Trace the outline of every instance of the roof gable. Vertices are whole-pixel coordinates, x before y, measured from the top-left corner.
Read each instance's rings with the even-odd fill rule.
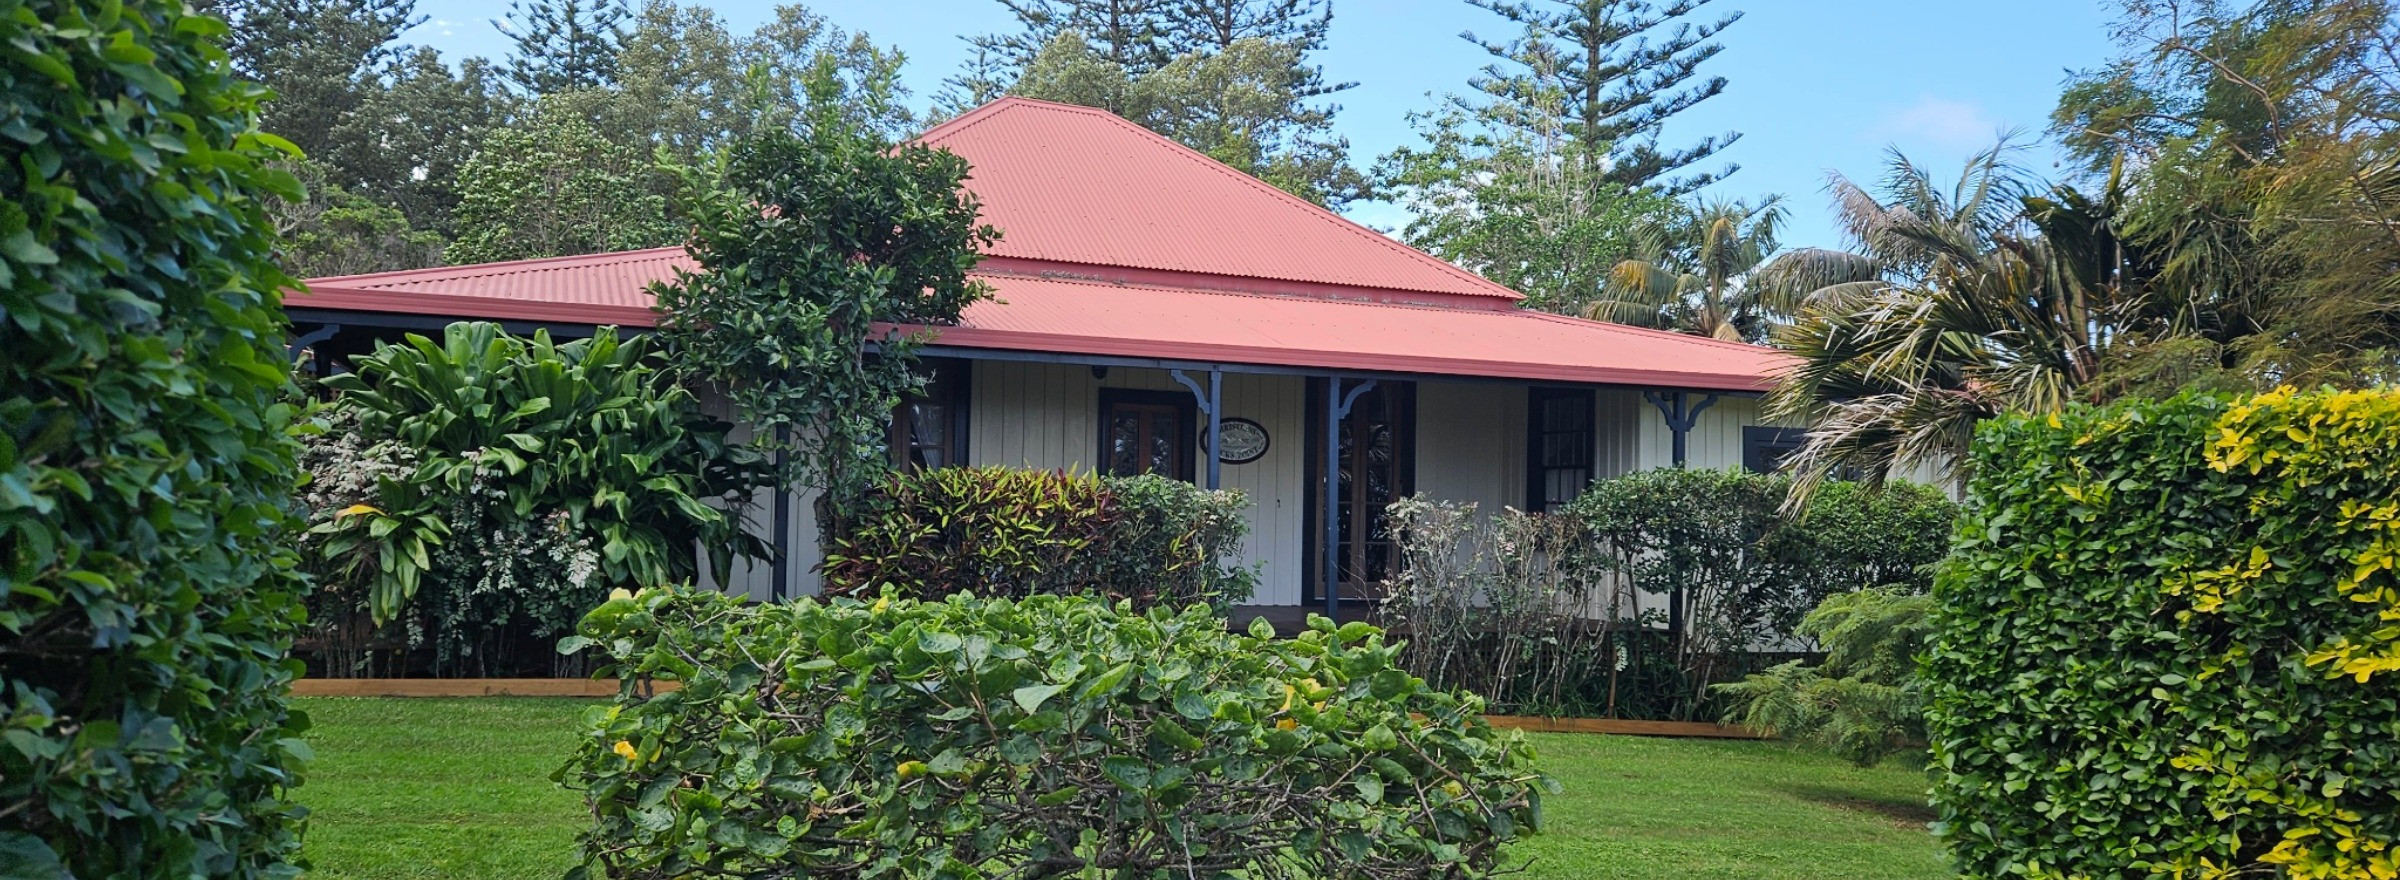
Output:
[[[1508,302],[1522,298],[1513,291],[1377,233],[1103,110],[1020,98],[1003,98],[928,131],[920,141],[958,153],[972,166],[966,186],[982,200],[985,221],[1002,229],[1003,239],[985,252],[998,257],[1244,278],[1257,278]]]

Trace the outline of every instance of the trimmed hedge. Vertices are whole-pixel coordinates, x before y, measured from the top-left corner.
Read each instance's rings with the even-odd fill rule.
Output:
[[[270,260],[274,242],[262,199],[300,196],[292,175],[267,166],[289,146],[255,130],[262,90],[236,81],[220,43],[228,28],[179,2],[16,0],[0,16],[0,309],[0,679],[0,875],[11,877],[292,877],[302,810],[285,799],[303,761],[305,718],[288,710],[284,694],[300,666],[285,656],[305,613],[289,540],[296,443],[278,291],[291,282]]]
[[[1978,432],[1969,501],[1956,536],[1957,550],[1937,579],[1935,629],[1926,669],[1940,831],[1968,877],[2098,877],[2280,872],[2305,877],[2400,877],[2400,577],[2400,392],[2273,392],[2241,404],[2196,396],[1994,421]]]
[[[833,542],[823,566],[826,595],[874,596],[891,587],[912,598],[939,598],[963,592],[990,597],[1020,597],[1044,593],[1125,598],[1142,607],[1202,603],[1223,609],[1252,595],[1255,574],[1223,563],[1239,548],[1248,526],[1242,514],[1248,502],[1239,490],[1210,491],[1159,476],[1111,477],[995,466],[944,468],[894,474],[861,504],[862,511]]]
[[[617,878],[762,877],[1474,878],[1500,865],[1502,844],[1535,830],[1541,785],[1522,735],[1491,731],[1478,698],[1433,689],[1394,666],[1396,649],[1364,622],[1336,628],[1320,617],[1294,640],[1232,634],[1204,607],[1143,612],[1082,597],[892,599],[749,605],[720,595],[662,590],[619,596],[591,613],[564,651],[597,644],[628,683],[616,704],[591,709],[581,744],[560,779],[585,789],[596,822],[582,838],[583,872]],[[639,681],[655,676],[682,681],[682,688],[647,697]]]

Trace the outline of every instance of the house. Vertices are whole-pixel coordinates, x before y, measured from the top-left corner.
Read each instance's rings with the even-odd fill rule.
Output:
[[[992,464],[1166,475],[1246,491],[1253,505],[1245,562],[1263,567],[1259,604],[1327,608],[1374,598],[1396,559],[1380,519],[1385,503],[1413,492],[1520,509],[1557,508],[1594,479],[1668,465],[1765,468],[1798,441],[1795,432],[1766,424],[1757,399],[1787,362],[1771,349],[1522,310],[1518,294],[1317,207],[1101,110],[1009,97],[926,132],[922,140],[966,156],[988,220],[1005,234],[974,273],[997,293],[930,341],[931,392],[895,415],[894,454],[909,465]],[[363,350],[377,337],[473,317],[578,336],[601,324],[641,329],[655,322],[646,286],[692,264],[680,249],[663,249],[317,279],[286,302],[302,347],[336,357]],[[794,564],[737,573],[728,586],[765,597],[813,590],[811,505],[782,496]]]

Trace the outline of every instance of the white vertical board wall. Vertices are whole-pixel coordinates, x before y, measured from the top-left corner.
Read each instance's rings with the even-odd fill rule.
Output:
[[[977,464],[1092,472],[1099,462],[1098,390],[1105,387],[1190,393],[1164,370],[1114,367],[1098,378],[1087,366],[975,360],[971,379],[967,462]],[[1269,433],[1269,451],[1255,462],[1221,467],[1222,486],[1243,491],[1249,499],[1250,530],[1236,564],[1260,567],[1260,591],[1251,601],[1262,604],[1298,604],[1304,551],[1306,440],[1304,377],[1225,373],[1222,390],[1226,418],[1246,418],[1257,422]],[[1195,455],[1195,478],[1205,480],[1206,454]],[[1205,387],[1205,372],[1186,372]]]
[[[818,592],[821,583],[815,568],[822,559],[815,519],[815,490],[793,493],[789,500],[792,510],[789,548],[793,555],[790,568],[793,584],[792,595],[812,595]],[[708,548],[698,548],[702,570],[699,587],[742,595],[755,600],[773,600],[773,567],[771,562],[736,559],[732,571],[722,579],[707,570]],[[774,503],[775,493],[771,487],[755,490],[742,510],[745,530],[773,546]],[[699,394],[702,410],[712,417],[733,421],[730,402],[716,389],[705,389]],[[737,421],[729,440],[746,443],[753,437],[753,427]],[[712,501],[711,505],[722,509],[725,505]]]
[[[1521,385],[1422,382],[1417,385],[1416,490],[1438,500],[1475,502],[1486,515],[1507,507],[1522,508],[1527,480],[1525,459],[1528,391]]]

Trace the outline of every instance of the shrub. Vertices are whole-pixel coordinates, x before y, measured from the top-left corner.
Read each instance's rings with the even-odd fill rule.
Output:
[[[2296,877],[2390,877],[2400,870],[2400,691],[2400,589],[2393,567],[2400,544],[2400,393],[2272,393],[2242,404],[2196,396],[1993,421],[1978,432],[1968,506],[1935,589],[1934,637],[1926,670],[1940,828],[1964,873],[1975,877],[2284,874]]]
[[[543,331],[528,339],[511,336],[492,323],[452,323],[439,342],[417,334],[353,360],[356,371],[324,380],[337,391],[312,454],[312,548],[333,586],[327,593],[336,626],[360,628],[344,619],[364,609],[376,623],[410,616],[412,630],[433,644],[435,671],[488,673],[523,632],[546,644],[570,632],[577,619],[614,587],[681,581],[698,573],[698,547],[709,548],[716,572],[726,571],[734,554],[763,558],[768,551],[731,513],[767,476],[757,453],[728,442],[729,425],[701,414],[696,397],[661,371],[643,339],[621,342],[611,327],[587,339],[554,344]]]
[[[1711,684],[1774,661],[1760,649],[1802,647],[1809,636],[1796,630],[1803,614],[1826,596],[1890,583],[1920,592],[1941,554],[1955,505],[1926,487],[1895,483],[1880,491],[1841,483],[1814,492],[1796,520],[1778,514],[1791,486],[1785,477],[1734,471],[1659,469],[1596,482],[1563,514],[1544,515],[1505,510],[1484,517],[1474,506],[1414,498],[1392,505],[1399,546],[1407,561],[1383,607],[1396,627],[1405,625],[1413,648],[1406,661],[1414,673],[1485,694],[1496,704],[1518,712],[1688,719],[1707,713]],[[1677,639],[1667,603],[1679,595],[1685,604],[1685,633]]]
[[[286,659],[305,593],[285,542],[296,469],[279,291],[291,282],[270,260],[273,238],[262,199],[300,196],[289,174],[265,169],[288,146],[254,128],[261,90],[236,82],[220,45],[227,26],[178,2],[29,0],[0,16],[0,207],[0,572],[0,875],[55,877],[292,877],[302,811],[284,793],[298,781],[306,722],[284,699],[298,665]]]
[[[831,595],[876,595],[888,586],[912,597],[937,598],[966,591],[985,596],[1022,597],[1039,593],[1088,594],[1133,601],[1140,607],[1205,603],[1222,609],[1250,595],[1255,575],[1221,562],[1237,551],[1248,526],[1241,514],[1246,502],[1238,491],[1211,492],[1158,476],[1118,478],[999,467],[937,468],[893,475],[860,505],[863,512],[835,539],[824,564],[824,590]]]
[[[1590,535],[1576,518],[1504,510],[1486,518],[1476,504],[1435,501],[1418,495],[1390,504],[1389,518],[1404,560],[1380,609],[1385,623],[1408,634],[1400,662],[1414,675],[1483,695],[1507,711],[1531,714],[1563,714],[1589,707],[1594,679],[1605,678],[1613,698],[1617,672],[1604,621],[1614,618],[1626,594],[1593,558]],[[1598,707],[1602,715],[1614,707],[1611,700]]]
[[[1795,660],[1714,688],[1732,701],[1721,720],[1785,739],[1815,743],[1862,766],[1870,766],[1892,754],[1923,748],[1925,741],[1924,694],[1916,662],[1929,628],[1930,597],[1897,589],[1884,588],[1832,595],[1806,616],[1795,634],[1815,640],[1825,653],[1819,665]]]
[[[756,606],[715,595],[657,590],[613,599],[588,616],[570,650],[597,643],[628,683],[615,705],[590,710],[587,731],[560,779],[585,789],[596,821],[581,841],[586,868],[622,878],[792,876],[1370,877],[1485,877],[1500,863],[1500,845],[1534,830],[1541,779],[1519,734],[1490,731],[1477,698],[1434,690],[1393,665],[1395,649],[1363,622],[1336,629],[1319,617],[1295,640],[1232,634],[1205,608],[1140,613],[1081,597],[836,600]],[[682,688],[644,697],[640,678],[680,680]]]

